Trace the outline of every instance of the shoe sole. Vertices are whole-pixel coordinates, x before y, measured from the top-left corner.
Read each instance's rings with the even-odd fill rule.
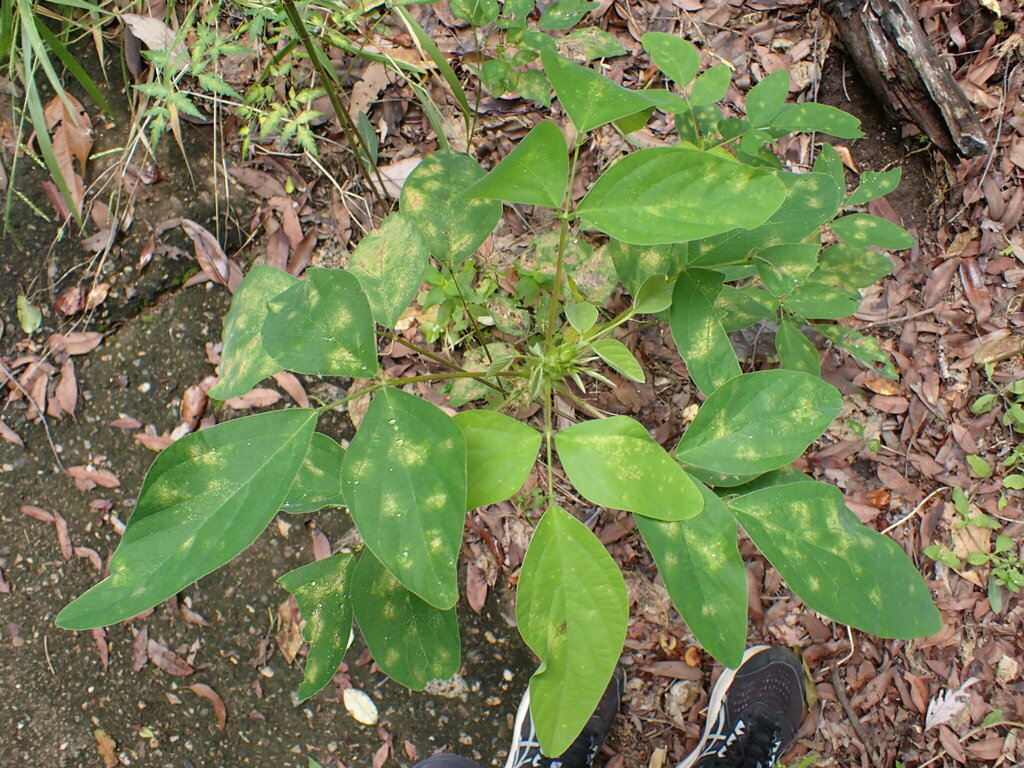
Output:
[[[530,693],[528,685],[517,711],[513,731],[513,743],[511,744],[504,768],[514,768],[522,742],[522,728],[524,721],[528,715],[530,702]]]
[[[725,697],[738,669],[753,656],[772,647],[768,645],[751,646],[745,651],[740,664],[736,669],[726,668],[719,677],[711,692],[707,709],[706,724],[700,740],[695,748],[684,760],[677,764],[676,768],[691,768],[699,758],[708,739],[710,726],[717,722]]]

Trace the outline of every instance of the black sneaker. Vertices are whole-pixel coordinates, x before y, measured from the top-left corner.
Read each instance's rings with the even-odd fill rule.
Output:
[[[542,754],[530,712],[530,696],[528,687],[519,706],[515,720],[513,741],[504,768],[590,768],[597,753],[607,737],[619,708],[625,683],[625,674],[623,668],[617,665],[611,680],[594,713],[585,725],[580,734],[564,753],[557,758],[549,758]]]
[[[781,646],[756,646],[746,650],[738,670],[727,669],[721,674],[710,695],[705,729],[697,748],[676,768],[772,768],[791,744],[804,715],[804,672],[794,653]]]

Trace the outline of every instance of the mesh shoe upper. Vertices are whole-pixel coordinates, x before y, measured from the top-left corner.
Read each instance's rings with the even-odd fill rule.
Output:
[[[739,669],[724,671],[712,692],[708,708],[708,721],[697,749],[677,768],[771,768],[790,745],[803,718],[804,696],[803,692],[804,674],[793,652],[781,647],[759,646],[747,650]]]
[[[616,667],[614,674],[594,713],[590,718],[579,735],[564,753],[557,758],[549,758],[542,754],[529,707],[529,689],[525,694],[517,713],[512,746],[504,768],[590,768],[596,755],[606,738],[619,708],[625,681],[624,670],[620,667]]]

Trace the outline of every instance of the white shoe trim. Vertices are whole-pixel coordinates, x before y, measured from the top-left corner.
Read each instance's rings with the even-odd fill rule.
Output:
[[[728,689],[732,682],[739,667],[735,669],[726,668],[719,677],[710,694],[704,731],[700,740],[694,750],[675,767],[678,768],[692,768],[700,758],[705,756],[705,748],[712,730],[712,724],[719,725],[720,718],[725,716],[722,707]],[[772,647],[768,645],[760,645],[747,648],[741,660],[740,667],[753,656]],[[506,764],[506,768],[513,767]]]
[[[513,729],[513,739],[504,768],[516,768],[519,758],[519,754],[522,743],[522,727],[525,720],[529,715],[530,693],[528,686],[518,708]]]

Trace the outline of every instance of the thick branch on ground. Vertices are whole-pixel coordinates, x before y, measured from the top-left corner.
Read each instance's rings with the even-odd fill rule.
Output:
[[[901,118],[913,122],[947,155],[976,156],[989,151],[990,146],[979,119],[949,70],[936,53],[906,0],[825,0],[823,6],[831,16],[849,54],[867,82],[884,103]]]

